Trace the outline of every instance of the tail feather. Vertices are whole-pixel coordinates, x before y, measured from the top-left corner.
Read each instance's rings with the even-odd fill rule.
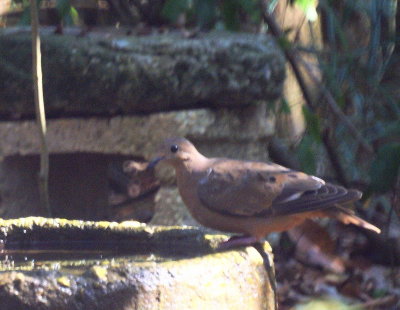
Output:
[[[364,220],[355,215],[354,215],[352,211],[341,207],[336,207],[331,214],[331,216],[343,223],[347,225],[349,224],[353,224],[368,230],[374,231],[374,232],[379,234],[381,231],[379,228]]]

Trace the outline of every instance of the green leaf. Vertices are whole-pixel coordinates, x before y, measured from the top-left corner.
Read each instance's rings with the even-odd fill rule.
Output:
[[[67,14],[62,17],[63,20],[66,25],[78,25],[79,23],[79,15],[77,11],[74,7],[71,6]]]
[[[297,148],[297,152],[298,158],[299,159],[302,170],[303,171],[309,174],[314,174],[316,171],[316,166],[317,160],[315,150],[316,145],[314,140],[310,135],[306,134],[301,141]]]
[[[314,140],[315,142],[320,143],[321,143],[321,131],[320,120],[318,116],[310,110],[307,106],[303,106],[303,114],[305,118],[307,129],[310,135]]]
[[[69,13],[70,18],[71,16],[72,22],[75,26],[76,25],[79,23],[79,16],[78,12],[75,8],[71,6]]]
[[[294,4],[298,6],[304,13],[309,21],[316,21],[318,17],[318,15],[316,9],[317,5],[317,1],[313,0],[294,0]]]
[[[72,24],[77,25],[79,22],[79,15],[76,9],[71,5],[70,0],[57,0],[56,5],[56,9],[58,12],[61,18],[65,23],[70,25]]]
[[[372,162],[369,173],[371,181],[370,182],[370,187],[373,191],[378,192],[386,192],[392,188],[395,184],[399,172],[400,162],[400,143],[389,143],[379,148],[376,159]]]
[[[164,5],[161,12],[162,16],[166,18],[170,21],[172,22],[176,22],[179,16],[183,13],[190,8],[190,1],[188,0],[167,0]]]

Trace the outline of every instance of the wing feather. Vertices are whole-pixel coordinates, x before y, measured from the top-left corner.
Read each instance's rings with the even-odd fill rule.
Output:
[[[324,185],[323,181],[315,177],[309,176],[303,173],[294,171],[278,165],[258,162],[246,162],[223,159],[219,159],[210,167],[206,176],[199,181],[198,188],[198,196],[203,204],[210,209],[222,213],[235,216],[264,216],[269,213],[276,213],[274,206],[282,206],[290,211],[292,206],[290,202],[299,200],[304,193],[318,190]]]
[[[354,190],[348,190],[340,186],[327,183],[318,190],[306,192],[297,199],[291,201],[274,203],[271,208],[274,215],[288,215],[302,212],[306,212],[318,210],[335,206],[335,205],[355,201],[361,198],[361,192]]]

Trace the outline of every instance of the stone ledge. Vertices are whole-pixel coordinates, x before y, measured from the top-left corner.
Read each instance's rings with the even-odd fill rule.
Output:
[[[268,140],[274,131],[274,120],[267,113],[266,103],[239,109],[224,109],[214,110],[204,109],[152,114],[148,116],[132,116],[114,117],[110,119],[98,118],[83,119],[79,118],[52,120],[48,121],[48,145],[50,153],[72,153],[79,152],[128,155],[140,157],[152,157],[158,144],[167,137],[184,136],[200,142],[199,148],[202,152],[206,148],[205,144],[214,141],[221,145],[225,142],[236,143],[253,143]],[[35,121],[22,121],[20,122],[0,122],[0,157],[15,155],[39,154],[39,141]],[[231,155],[225,153],[225,157]]]
[[[207,107],[231,107],[254,103],[260,100],[272,101],[280,97],[285,74],[283,54],[271,36],[265,35],[221,33],[200,34],[194,38],[186,38],[178,33],[169,33],[161,35],[149,35],[138,37],[115,34],[111,31],[102,33],[88,32],[85,36],[69,35],[67,28],[64,35],[57,35],[48,30],[42,32],[42,43],[44,90],[47,117],[90,116],[105,116],[122,115]],[[31,42],[30,33],[21,28],[0,30],[0,53],[2,57],[0,64],[0,115],[3,119],[33,118],[34,113],[33,95],[31,76]]]
[[[225,252],[215,252],[215,246],[222,236],[204,234],[200,229],[175,227],[151,227],[132,222],[121,223],[70,221],[58,219],[32,218],[25,219],[0,221],[0,232],[6,248],[0,254],[3,258],[0,267],[0,297],[2,310],[44,310],[111,309],[115,310],[130,309],[152,310],[157,309],[169,310],[176,309],[198,310],[202,309],[259,310],[274,310],[274,298],[262,258],[256,250],[251,247]],[[42,244],[48,240],[56,241],[59,237],[59,243],[50,243],[67,250],[70,241],[86,240],[85,252],[88,256],[89,245],[96,240],[100,242],[97,248],[98,258],[84,259],[74,259],[72,252],[61,260],[56,258],[52,252],[40,259],[32,260],[32,252],[21,253],[27,258],[12,264],[10,256],[16,255],[16,251],[8,253],[8,239],[30,249],[39,250],[37,240]],[[100,257],[105,244],[111,240],[117,245],[122,236],[126,250],[121,257],[116,251],[115,256]],[[138,244],[150,251],[137,255]],[[265,251],[270,252],[269,244],[264,244]]]

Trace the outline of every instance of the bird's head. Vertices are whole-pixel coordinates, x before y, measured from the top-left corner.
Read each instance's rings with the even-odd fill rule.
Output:
[[[182,138],[172,138],[164,141],[159,148],[157,156],[149,163],[148,167],[151,168],[155,167],[159,162],[164,162],[175,167],[183,163],[190,161],[194,159],[198,156],[202,156],[197,150],[191,142],[186,139]]]

